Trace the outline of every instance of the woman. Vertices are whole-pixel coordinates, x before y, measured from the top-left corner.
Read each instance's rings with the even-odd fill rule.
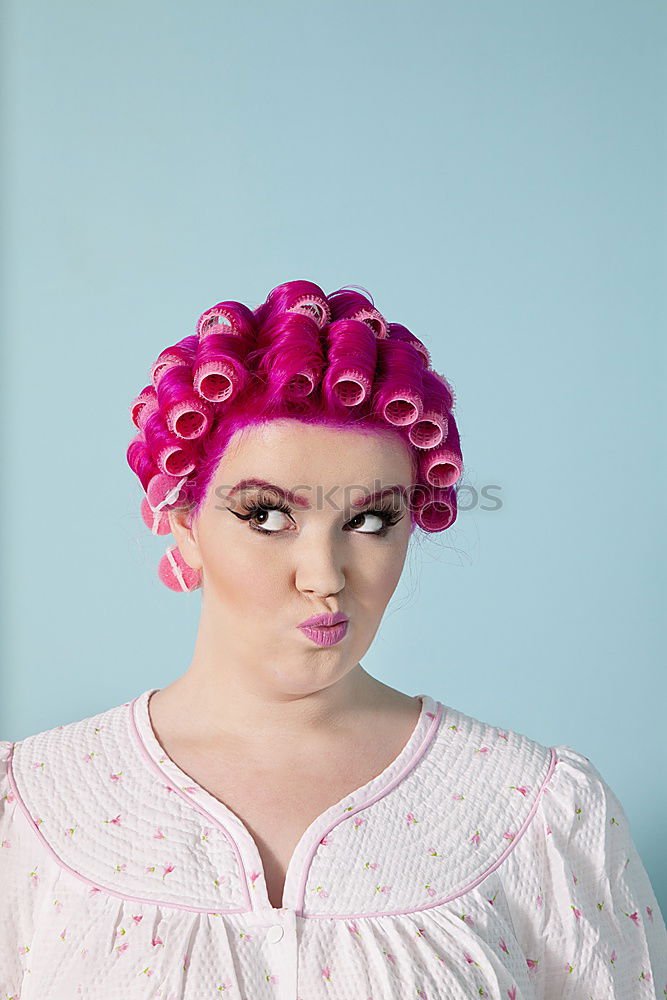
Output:
[[[388,324],[369,299],[352,289],[327,295],[313,283],[296,281],[276,287],[256,311],[234,301],[219,303],[200,316],[196,333],[161,353],[131,411],[138,430],[127,456],[145,491],[142,513],[153,533],[174,535],[158,569],[162,582],[180,592],[202,589],[201,618],[192,662],[176,681],[95,716],[2,746],[0,833],[0,995],[26,998],[245,998],[249,1000],[405,1000],[609,998],[664,998],[667,982],[667,931],[619,801],[590,760],[567,746],[550,747],[466,715],[426,694],[411,697],[370,676],[361,665],[400,577],[413,530],[444,531],[456,518],[456,489],[463,467],[451,386],[431,368],[428,350],[404,326]]]

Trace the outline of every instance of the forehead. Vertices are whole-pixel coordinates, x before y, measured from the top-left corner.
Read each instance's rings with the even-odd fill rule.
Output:
[[[290,418],[283,418],[245,427],[233,434],[220,463],[216,478],[236,475],[255,476],[284,485],[317,483],[322,485],[348,483],[369,483],[376,479],[409,485],[412,481],[412,463],[408,446],[398,433],[389,428],[372,431],[312,424]]]

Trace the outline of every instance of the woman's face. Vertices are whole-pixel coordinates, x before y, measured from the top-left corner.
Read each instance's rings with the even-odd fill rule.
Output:
[[[404,442],[391,429],[374,434],[309,424],[293,419],[281,419],[247,427],[233,436],[221,460],[200,516],[189,530],[181,516],[170,515],[176,540],[186,562],[203,573],[202,624],[199,637],[209,658],[231,657],[236,669],[258,672],[272,688],[295,694],[313,691],[334,683],[355,666],[371,644],[403,570],[411,529],[408,497],[413,481],[410,457]],[[297,626],[314,615],[341,611],[349,618],[346,632],[337,642],[332,630],[308,636]],[[256,479],[270,486],[243,482]]]

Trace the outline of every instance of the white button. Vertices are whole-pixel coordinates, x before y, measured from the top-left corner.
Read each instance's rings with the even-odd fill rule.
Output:
[[[273,925],[268,928],[266,935],[266,939],[270,942],[275,943],[279,942],[282,938],[284,934],[283,928],[279,925]]]

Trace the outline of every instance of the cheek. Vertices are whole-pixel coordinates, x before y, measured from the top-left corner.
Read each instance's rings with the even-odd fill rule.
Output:
[[[349,583],[358,591],[363,591],[364,602],[368,605],[385,606],[396,589],[404,568],[407,545],[407,536],[404,544],[384,545],[380,542],[369,540],[363,551],[358,554],[350,568]]]
[[[226,607],[235,609],[268,608],[274,605],[278,596],[284,591],[285,569],[281,560],[267,556],[271,539],[264,549],[261,539],[244,538],[243,531],[235,531],[232,524],[231,529],[199,534],[200,550],[203,562],[207,589],[219,599]]]
[[[286,587],[293,578],[295,555],[288,547],[270,539],[246,537],[233,525],[200,531],[199,542],[206,578],[206,585],[227,607],[237,609],[269,609],[285,598]],[[397,587],[403,571],[410,534],[407,527],[389,543],[369,538],[348,539],[339,554],[341,562],[346,565],[346,586],[366,608],[382,612]]]

